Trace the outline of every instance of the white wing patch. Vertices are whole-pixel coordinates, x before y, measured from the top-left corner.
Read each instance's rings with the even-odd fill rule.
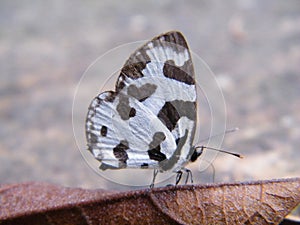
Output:
[[[100,169],[143,168],[156,168],[162,172],[169,170],[176,172],[181,170],[189,161],[194,150],[192,144],[195,132],[196,116],[196,92],[193,67],[189,50],[186,41],[181,33],[175,31],[158,36],[134,52],[125,64],[116,83],[116,91],[105,92],[98,95],[92,102],[89,108],[86,121],[86,132],[88,148],[101,163]]]
[[[167,61],[169,60],[173,60],[174,61],[176,66],[183,66],[185,62],[189,60],[190,58],[189,54],[188,49],[183,49],[183,51],[178,53],[175,52],[174,48],[172,48],[172,46],[165,47],[167,46],[160,46],[154,47],[152,42],[151,42],[148,44],[149,50],[146,51],[147,55],[149,56],[151,61],[155,62],[159,62],[163,64]]]

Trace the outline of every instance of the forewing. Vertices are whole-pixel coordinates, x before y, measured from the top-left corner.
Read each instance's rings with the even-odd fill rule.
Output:
[[[188,161],[192,153],[192,144],[195,132],[196,116],[196,92],[194,71],[190,53],[186,42],[182,34],[176,31],[173,31],[154,38],[133,53],[127,61],[122,69],[116,85],[116,91],[123,94],[131,96],[136,99],[160,119],[172,134],[177,143],[177,147],[173,154],[173,158],[171,157],[166,165],[162,164],[160,166],[165,170],[169,170],[172,166],[175,171]]]

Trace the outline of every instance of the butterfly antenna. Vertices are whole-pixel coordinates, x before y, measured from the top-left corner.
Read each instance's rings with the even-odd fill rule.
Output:
[[[224,153],[235,156],[236,157],[241,158],[241,159],[245,157],[240,154],[233,152],[226,151],[222,149],[215,148],[204,146],[200,146],[195,148],[201,148],[205,149],[204,148],[215,151]]]
[[[210,137],[203,139],[199,141],[200,143],[208,140],[215,137],[220,136],[224,134],[228,134],[239,130],[239,129],[240,128],[237,127],[229,129],[224,132],[216,134]]]
[[[211,147],[205,146],[197,146],[196,149],[200,149],[199,148],[203,149],[207,149],[220,152],[235,156],[236,157],[241,158],[245,158],[240,154],[224,150]]]

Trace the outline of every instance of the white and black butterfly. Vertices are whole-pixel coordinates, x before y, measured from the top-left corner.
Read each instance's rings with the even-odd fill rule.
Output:
[[[186,164],[197,159],[202,152],[203,148],[193,146],[197,115],[195,76],[190,52],[184,36],[179,31],[172,31],[156,37],[135,51],[129,58],[123,67],[116,83],[115,91],[101,92],[90,104],[86,119],[86,134],[88,149],[101,164],[99,168],[102,170],[111,169],[136,168],[154,168],[153,186],[157,172],[172,171],[177,173],[176,184],[180,181],[183,170],[191,174],[189,170],[185,168]]]

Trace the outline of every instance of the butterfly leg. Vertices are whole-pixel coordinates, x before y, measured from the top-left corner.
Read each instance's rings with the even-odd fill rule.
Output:
[[[190,177],[191,184],[192,182],[193,184],[193,180],[192,171],[186,168],[181,169],[183,170],[177,171],[176,181],[176,185],[175,183],[176,186],[180,181],[182,177],[183,171],[187,173],[186,180],[185,179],[185,184],[187,184]]]
[[[187,184],[189,179],[189,177],[191,182],[193,185],[193,178],[192,171],[186,168],[184,168],[184,170],[187,174],[185,182],[185,184]]]
[[[150,183],[150,188],[154,188],[155,180],[158,173],[159,172],[158,169],[154,169],[153,174],[153,179],[151,185]]]
[[[177,173],[175,185],[177,185],[180,181],[182,177],[183,172],[180,170],[175,173]]]

